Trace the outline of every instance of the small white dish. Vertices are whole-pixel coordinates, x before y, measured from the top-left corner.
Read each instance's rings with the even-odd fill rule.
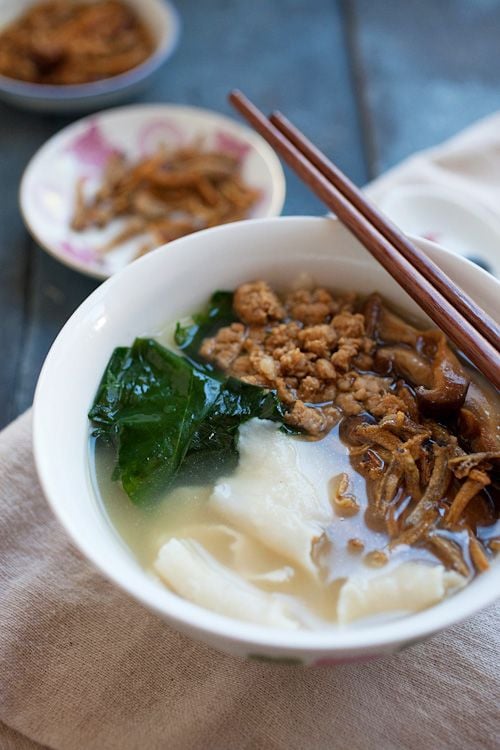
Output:
[[[471,260],[500,278],[500,223],[493,214],[457,190],[434,185],[422,184],[398,186],[384,194],[379,201],[380,208],[404,231],[436,242],[451,251]]]
[[[313,631],[281,630],[247,623],[210,612],[179,597],[145,572],[110,524],[93,489],[89,453],[89,424],[86,416],[113,348],[130,344],[136,336],[147,335],[164,328],[166,321],[174,321],[201,308],[215,289],[232,289],[248,279],[264,278],[276,286],[287,286],[305,271],[326,286],[368,294],[376,289],[398,307],[424,317],[414,302],[335,218],[283,217],[273,219],[239,222],[192,234],[155,251],[127,267],[99,287],[72,316],[53,344],[40,375],[34,402],[34,454],[42,487],[57,517],[80,549],[108,578],[181,631],[229,653],[270,660],[319,665],[361,660],[395,652],[463,619],[494,602],[500,589],[500,559],[461,591],[430,609],[388,623]],[[499,315],[500,282],[474,265],[425,240],[415,238],[415,242],[494,317]]]
[[[105,111],[82,119],[59,132],[38,151],[27,166],[20,185],[20,207],[26,225],[37,242],[61,262],[85,274],[101,279],[107,278],[130,262],[144,242],[144,238],[135,238],[105,254],[99,253],[99,249],[117,233],[121,222],[116,221],[105,228],[76,232],[70,228],[77,182],[82,176],[86,181],[85,186],[91,194],[98,184],[108,157],[115,151],[122,151],[131,159],[138,159],[153,151],[161,143],[174,147],[185,145],[200,137],[206,146],[236,154],[242,159],[242,177],[249,185],[258,189],[262,196],[252,213],[252,218],[275,216],[281,212],[285,196],[285,180],[282,167],[274,152],[263,139],[245,126],[215,112],[193,107],[160,104],[128,106]]]
[[[52,85],[27,82],[0,75],[0,99],[10,104],[26,109],[47,112],[67,113],[88,111],[118,103],[137,94],[146,84],[148,79],[171,57],[177,45],[180,31],[180,23],[176,8],[167,0],[127,0],[150,31],[153,37],[155,45],[154,51],[143,63],[121,74],[94,82],[71,85]],[[0,30],[31,6],[38,0],[8,0],[8,3],[0,3]]]

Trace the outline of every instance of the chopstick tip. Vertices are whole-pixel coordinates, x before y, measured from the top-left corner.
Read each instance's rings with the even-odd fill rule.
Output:
[[[228,95],[228,101],[233,102],[241,100],[244,96],[241,90],[237,88],[233,88],[235,89],[231,89]]]

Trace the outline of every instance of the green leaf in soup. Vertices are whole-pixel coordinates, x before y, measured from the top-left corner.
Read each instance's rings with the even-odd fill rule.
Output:
[[[130,357],[130,347],[121,347],[114,350],[101,381],[89,416],[95,427],[93,435],[110,441],[118,428],[117,415],[121,407],[123,386],[123,373],[127,368]]]
[[[233,310],[233,292],[217,291],[212,295],[207,309],[192,316],[192,322],[185,325],[177,323],[174,336],[176,344],[189,359],[198,365],[202,363],[204,370],[213,371],[214,367],[200,358],[199,350],[204,339],[215,334],[217,330],[236,321],[237,317]]]
[[[209,412],[194,435],[190,446],[180,470],[179,479],[185,478],[191,483],[206,483],[214,480],[221,475],[229,473],[236,468],[239,454],[237,449],[238,429],[241,424],[250,419],[257,418],[283,422],[285,413],[283,406],[274,391],[263,389],[233,378],[228,378]]]
[[[117,464],[114,475],[121,480],[124,489],[134,503],[141,504],[153,499],[173,481],[189,447],[192,437],[211,408],[220,391],[221,383],[196,370],[187,360],[175,354],[151,339],[137,339],[129,349],[116,349],[105,372],[89,416],[96,426],[95,435],[112,441],[117,452]]]
[[[174,483],[207,483],[234,469],[238,460],[237,440],[239,426],[248,419],[259,418],[283,422],[285,411],[275,392],[231,378],[214,377],[193,365],[189,360],[170,351],[152,339],[137,339],[130,348],[117,348],[111,357],[100,385],[89,416],[95,427],[93,435],[112,443],[117,454],[117,461],[113,475],[114,479],[120,480],[125,491],[135,504],[145,504],[155,499]]]

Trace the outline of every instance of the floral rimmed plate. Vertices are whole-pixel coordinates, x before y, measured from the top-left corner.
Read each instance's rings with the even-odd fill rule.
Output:
[[[175,105],[139,105],[111,109],[82,119],[62,130],[48,141],[33,157],[25,170],[20,189],[20,207],[26,225],[37,242],[61,262],[85,274],[102,279],[107,278],[132,260],[144,242],[144,238],[133,238],[121,246],[103,254],[102,249],[120,230],[120,220],[113,221],[107,228],[76,232],[70,228],[77,184],[83,177],[86,191],[91,194],[99,184],[103,170],[110,155],[119,151],[134,161],[154,151],[161,143],[173,148],[181,147],[201,138],[205,147],[227,152],[241,158],[243,179],[250,186],[259,190],[261,197],[250,218],[277,216],[281,213],[285,195],[285,179],[279,160],[262,138],[237,122],[209,110]]]

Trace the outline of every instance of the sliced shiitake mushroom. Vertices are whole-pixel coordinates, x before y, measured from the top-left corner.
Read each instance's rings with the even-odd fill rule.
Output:
[[[415,348],[421,335],[420,331],[409,324],[393,312],[388,310],[383,304],[380,295],[375,293],[369,296],[364,304],[365,328],[367,336],[377,339],[385,343],[407,344]]]
[[[429,388],[424,385],[419,385],[416,389],[417,402],[422,413],[430,416],[447,417],[458,411],[464,404],[470,382],[458,360],[447,344],[444,334],[436,330],[426,334],[427,339],[433,337],[436,341],[436,347],[432,363],[432,384]]]
[[[439,331],[421,332],[384,307],[379,295],[375,294],[369,297],[364,306],[367,335],[393,346],[383,346],[378,349],[375,358],[377,369],[387,372],[392,370],[413,384],[416,389],[417,403],[422,412],[428,416],[446,418],[455,413],[463,406],[469,384],[469,381],[460,363],[447,344],[445,336]]]
[[[489,399],[487,395],[486,384],[482,389],[472,382],[469,386],[464,404],[459,414],[459,425],[460,433],[469,443],[474,452],[487,451],[496,451],[500,449],[500,410],[498,406],[498,401],[492,392]]]
[[[430,363],[421,355],[413,349],[405,346],[398,346],[388,346],[379,348],[376,353],[375,358],[376,368],[384,373],[394,371],[413,384],[431,388],[433,384],[432,368]]]

